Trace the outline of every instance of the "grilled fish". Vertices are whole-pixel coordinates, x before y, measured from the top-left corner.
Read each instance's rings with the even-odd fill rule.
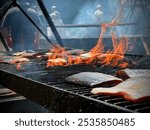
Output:
[[[11,63],[23,63],[31,61],[27,58],[14,58],[16,59],[12,59]]]
[[[116,76],[124,80],[125,80],[132,77],[140,76],[149,75],[150,77],[150,69],[126,69],[124,70],[120,70],[116,72]]]
[[[84,53],[80,55],[81,59],[86,60],[92,57],[92,55],[89,51],[89,53]]]
[[[21,55],[26,54],[26,51],[21,51],[23,52],[17,52],[13,53],[13,56],[23,56]]]
[[[70,50],[66,51],[67,54],[74,55],[78,55],[84,53],[85,51],[81,49],[73,49],[75,50]]]
[[[67,60],[60,58],[56,58],[58,59],[52,59],[48,60],[47,67],[52,66],[58,66],[67,65]]]
[[[113,86],[123,81],[121,80],[123,79],[120,79],[116,77],[109,75],[101,73],[93,72],[80,72],[82,73],[75,74],[66,78],[66,81],[74,84],[86,86],[92,86],[90,87],[97,86],[101,86],[105,87],[109,86]]]
[[[92,89],[91,93],[96,94],[102,95],[117,96],[122,97],[127,100],[130,101],[135,102],[133,103],[138,103],[143,101],[150,100],[150,76],[140,76],[138,77],[139,76],[131,78],[130,78],[123,82],[113,87],[109,88],[96,88]]]
[[[22,63],[31,61],[27,58],[14,57],[10,56],[9,58],[8,56],[6,57],[7,56],[3,57],[0,61],[0,63],[13,64],[22,62]]]
[[[19,52],[13,53],[13,57],[14,56],[22,58],[36,58],[36,56],[41,55],[43,55],[39,52],[29,51],[21,51],[23,52]]]

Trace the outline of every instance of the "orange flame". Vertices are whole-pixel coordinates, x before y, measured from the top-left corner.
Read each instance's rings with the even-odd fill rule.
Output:
[[[110,27],[116,24],[115,22],[110,22],[112,23],[107,23],[102,25],[100,35],[96,45],[87,53],[78,55],[77,56],[73,56],[66,51],[65,50],[64,48],[52,48],[54,49],[49,52],[53,54],[49,56],[48,59],[47,67],[52,66],[67,66],[77,64],[82,64],[80,63],[86,64],[90,64],[94,62],[95,61],[100,64],[103,65],[105,65],[113,67],[117,66],[122,68],[126,68],[128,65],[129,64],[122,60],[124,60],[124,55],[128,48],[128,38],[124,37],[118,39],[115,32],[112,32],[112,36],[113,50],[110,51],[110,50],[104,53],[104,47],[103,38],[106,31],[108,27]]]

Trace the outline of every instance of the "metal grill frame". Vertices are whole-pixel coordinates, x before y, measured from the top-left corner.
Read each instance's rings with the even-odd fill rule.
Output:
[[[124,98],[110,96],[94,95],[90,92],[92,88],[81,86],[66,83],[65,78],[73,74],[85,71],[97,72],[109,74],[113,74],[119,69],[115,68],[103,67],[97,66],[95,67],[91,65],[75,65],[67,67],[54,67],[46,68],[47,61],[37,59],[33,58],[26,64],[21,65],[26,70],[17,71],[14,65],[6,64],[0,64],[0,83],[4,86],[22,95],[31,100],[36,102],[49,109],[55,112],[100,112],[104,113],[113,112],[150,112],[150,102],[146,102],[137,104],[132,103],[123,99]],[[144,58],[150,58],[142,55],[134,55],[126,54],[125,57],[137,61]],[[42,54],[48,51],[47,50],[43,50],[36,52]]]
[[[99,100],[75,93],[67,91],[58,87],[56,87],[52,85],[48,85],[43,83],[39,83],[39,82],[16,75],[9,72],[8,71],[0,70],[1,75],[0,76],[0,83],[6,87],[24,96],[29,99],[38,103],[54,111],[55,112],[92,112],[90,113],[97,112],[106,113],[110,112],[114,113],[119,112],[136,112],[129,109],[122,107],[106,102]]]

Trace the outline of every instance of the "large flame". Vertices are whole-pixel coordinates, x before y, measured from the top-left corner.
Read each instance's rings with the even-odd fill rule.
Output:
[[[99,63],[99,64],[113,67],[117,66],[122,68],[126,68],[128,65],[128,63],[124,61],[124,55],[128,48],[128,38],[124,37],[118,38],[117,37],[116,33],[114,32],[111,33],[113,46],[113,50],[108,50],[108,51],[104,53],[104,49],[105,45],[103,42],[104,35],[107,29],[107,28],[111,27],[117,23],[113,22],[110,22],[112,23],[107,23],[102,25],[100,35],[96,45],[87,53],[76,55],[78,56],[73,56],[66,51],[65,50],[64,48],[53,48],[50,52],[50,54],[48,60],[47,67],[52,66],[67,66],[77,64],[84,64]]]

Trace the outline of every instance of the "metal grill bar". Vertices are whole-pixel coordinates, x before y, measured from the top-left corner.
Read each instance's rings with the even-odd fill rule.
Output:
[[[81,27],[79,28],[83,27],[87,27],[85,28],[90,27],[100,27],[103,25],[95,24],[67,24],[63,25],[57,25],[54,27],[59,28],[78,28]],[[137,25],[137,23],[125,23],[121,24],[116,24],[111,26],[126,26],[133,25]]]

